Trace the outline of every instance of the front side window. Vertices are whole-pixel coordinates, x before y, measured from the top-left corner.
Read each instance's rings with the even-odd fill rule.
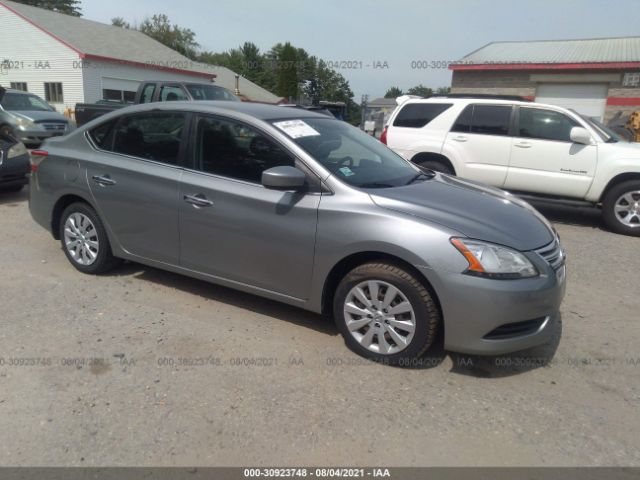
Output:
[[[160,91],[160,101],[174,101],[189,100],[186,94],[182,88],[178,86],[163,86]]]
[[[178,113],[154,113],[135,114],[124,118],[118,123],[114,136],[113,148],[114,152],[169,164],[176,165],[178,161],[180,148],[185,121],[185,115]]]
[[[302,119],[282,120],[275,120],[271,123],[281,130],[318,162],[342,181],[350,185],[361,188],[385,188],[406,185],[420,176],[420,171],[415,167],[371,136],[344,122],[328,118],[307,117]]]
[[[53,103],[63,103],[64,100],[63,95],[63,90],[62,83],[58,82],[53,82],[49,83],[44,83],[45,95],[45,101]]]
[[[404,106],[395,118],[393,125],[397,127],[418,128],[422,128],[428,124],[438,116],[452,106],[452,104],[438,103],[414,103]]]
[[[578,123],[561,113],[549,110],[535,108],[521,107],[519,111],[518,136],[526,138],[548,140],[556,141],[571,142],[570,135],[572,128],[579,125]]]
[[[510,121],[511,117],[512,107],[504,105],[468,105],[458,118],[452,128],[452,131],[462,133],[472,133],[490,135],[501,135],[505,136],[509,134]]]
[[[295,158],[272,140],[253,128],[231,120],[214,117],[201,117],[198,121],[195,153],[196,157],[196,168],[202,171],[239,180],[260,183],[263,171],[276,166],[295,166]]]

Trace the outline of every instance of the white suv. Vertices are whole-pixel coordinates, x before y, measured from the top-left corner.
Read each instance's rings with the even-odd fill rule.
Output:
[[[483,98],[452,95],[425,99],[405,96],[398,98],[398,105],[380,139],[405,158],[430,169],[463,177],[515,192],[557,200],[580,200],[602,207],[603,218],[608,227],[619,233],[640,236],[640,145],[625,142],[601,123],[561,107],[501,97]]]

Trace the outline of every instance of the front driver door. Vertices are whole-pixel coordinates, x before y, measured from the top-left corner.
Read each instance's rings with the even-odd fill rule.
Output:
[[[597,162],[597,144],[587,145],[573,143],[570,138],[571,129],[576,126],[582,126],[576,121],[563,113],[548,109],[533,107],[520,107],[517,117],[516,134],[513,138],[511,157],[505,188],[511,190],[579,198],[585,196],[593,180]]]
[[[196,121],[192,138],[192,158],[194,170],[184,172],[180,189],[181,204],[180,219],[180,263],[185,268],[300,299],[308,299],[313,265],[318,208],[321,197],[312,173],[308,172],[309,189],[306,193],[286,192],[267,189],[260,184],[262,171],[275,166],[286,165],[302,167],[292,154],[257,129],[228,118],[203,115]]]

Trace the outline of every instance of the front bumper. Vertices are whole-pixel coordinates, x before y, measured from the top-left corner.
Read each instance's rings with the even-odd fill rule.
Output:
[[[462,353],[484,355],[497,355],[526,349],[545,343],[552,338],[555,323],[559,320],[559,309],[565,293],[566,277],[566,265],[555,270],[534,253],[530,253],[529,257],[542,274],[538,277],[528,279],[508,280],[495,280],[454,273],[442,273],[433,278],[433,271],[423,270],[426,277],[430,278],[440,301],[444,323],[444,349]]]
[[[22,143],[28,144],[32,144],[41,143],[45,140],[53,137],[62,136],[66,134],[70,131],[68,127],[64,130],[56,130],[34,129],[24,130],[18,128],[14,129],[14,133]]]

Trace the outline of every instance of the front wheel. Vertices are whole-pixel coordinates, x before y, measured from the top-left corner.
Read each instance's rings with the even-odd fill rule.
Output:
[[[613,231],[617,233],[634,236],[640,236],[640,180],[631,180],[619,184],[612,188],[606,195],[602,204],[602,211],[603,219],[607,226]]]
[[[116,266],[119,262],[112,254],[108,238],[104,227],[99,217],[92,207],[84,203],[75,203],[68,206],[62,214],[59,229],[59,233],[63,250],[68,259],[75,268],[84,273],[91,274],[99,274],[104,273]]]
[[[367,263],[356,268],[346,275],[337,288],[334,300],[334,317],[348,347],[360,355],[370,359],[391,364],[410,365],[411,360],[420,357],[434,341],[440,321],[440,313],[430,292],[415,275],[396,265],[387,263]]]

